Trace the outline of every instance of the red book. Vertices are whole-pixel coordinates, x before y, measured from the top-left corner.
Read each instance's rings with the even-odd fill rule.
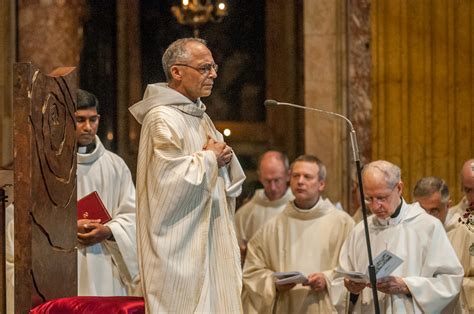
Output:
[[[77,202],[77,209],[78,219],[101,219],[101,224],[105,224],[112,219],[108,211],[104,205],[100,197],[96,191],[95,191],[82,198]]]

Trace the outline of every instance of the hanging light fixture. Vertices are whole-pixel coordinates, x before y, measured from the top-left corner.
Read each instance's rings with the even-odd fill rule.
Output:
[[[222,21],[224,17],[228,15],[227,8],[227,4],[226,0],[216,0],[214,5],[211,0],[182,0],[180,5],[172,6],[171,10],[178,22],[183,25],[191,26],[193,29],[194,37],[199,37],[199,29],[201,26],[210,22],[218,23]]]

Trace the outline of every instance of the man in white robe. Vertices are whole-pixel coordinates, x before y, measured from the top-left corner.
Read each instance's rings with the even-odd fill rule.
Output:
[[[449,239],[464,269],[464,273],[463,284],[459,301],[459,307],[455,310],[459,313],[469,313],[474,311],[474,292],[473,288],[474,276],[474,256],[470,255],[469,249],[474,239],[474,233],[470,232],[464,225],[459,222],[460,215],[456,213],[452,216],[448,216],[448,210],[451,204],[448,186],[442,178],[434,177],[424,177],[417,182],[414,188],[413,194],[414,198],[427,213],[437,218],[443,223]]]
[[[321,194],[325,187],[326,169],[320,160],[313,156],[304,155],[297,158],[292,164],[290,186],[295,197],[294,201],[289,202],[282,212],[259,229],[249,242],[247,260],[244,267],[244,290],[242,301],[245,313],[325,313],[335,312],[330,299],[329,283],[334,275],[333,270],[337,265],[339,252],[347,236],[355,224],[352,219],[346,212],[337,209],[329,200],[323,198]],[[272,273],[287,271],[299,271],[308,276],[308,282],[301,285],[290,284],[284,285],[276,284]]]
[[[89,296],[119,296],[139,294],[136,237],[135,204],[135,190],[130,171],[122,158],[104,148],[96,134],[100,117],[97,111],[98,102],[95,96],[83,90],[77,90],[76,132],[78,145],[77,164],[77,194],[78,200],[96,190],[113,220],[105,224],[96,220],[84,219],[78,220],[78,240],[80,244],[78,248],[78,294]]]
[[[163,55],[162,64],[169,83],[148,85],[143,100],[133,106],[130,111],[142,126],[140,140],[137,171],[137,205],[140,210],[137,216],[137,231],[139,251],[139,265],[147,313],[171,312],[178,313],[208,312],[231,313],[240,313],[241,276],[240,255],[234,225],[235,199],[240,193],[245,176],[239,163],[231,148],[224,143],[222,134],[217,131],[205,110],[205,106],[199,98],[211,95],[213,82],[217,75],[217,67],[210,51],[203,40],[195,38],[184,38],[176,41],[169,46]]]
[[[277,151],[267,151],[260,157],[257,170],[260,183],[263,185],[263,189],[257,189],[251,200],[238,209],[235,216],[235,220],[237,236],[241,250],[242,262],[245,258],[247,243],[260,227],[283,210],[289,201],[293,199],[293,195],[288,187],[289,177],[289,162],[287,157],[284,153]]]
[[[451,313],[459,295],[463,274],[463,270],[439,220],[427,214],[418,204],[408,204],[401,198],[403,186],[400,176],[400,168],[390,162],[379,160],[370,163],[363,168],[363,184],[366,204],[373,214],[369,219],[369,231],[373,256],[376,256],[384,250],[388,250],[401,258],[404,262],[394,270],[391,275],[377,280],[377,289],[381,313]],[[368,265],[367,251],[363,224],[359,223],[348,238],[341,251],[339,263],[342,270],[366,273]],[[371,288],[363,283],[357,283],[347,279],[333,281],[333,288],[337,289],[342,282],[351,295],[350,299],[333,299],[340,308],[349,308],[356,313],[365,313],[374,312],[374,307]]]

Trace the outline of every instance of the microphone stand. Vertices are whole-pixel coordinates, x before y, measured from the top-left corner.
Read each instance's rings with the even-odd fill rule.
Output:
[[[368,269],[374,303],[375,313],[380,314],[380,309],[376,286],[376,276],[375,267],[373,263],[371,246],[368,228],[367,211],[365,204],[364,194],[362,182],[362,172],[359,153],[358,145],[355,131],[352,122],[346,117],[340,114],[315,108],[307,107],[289,103],[279,102],[272,100],[267,100],[263,103],[268,107],[279,105],[294,107],[306,110],[310,110],[341,118],[347,123],[350,130],[350,136],[353,155],[357,170],[357,175],[359,182],[359,191],[362,209],[365,235],[369,264]]]

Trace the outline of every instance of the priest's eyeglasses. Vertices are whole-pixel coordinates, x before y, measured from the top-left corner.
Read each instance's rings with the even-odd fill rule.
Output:
[[[398,185],[399,184],[395,184],[395,185],[388,194],[380,196],[365,196],[364,199],[365,204],[372,204],[370,203],[375,202],[378,204],[383,204],[387,202],[387,201],[390,197],[395,189]]]
[[[207,63],[209,64],[205,64],[198,67],[196,67],[186,64],[174,64],[172,65],[179,66],[183,66],[191,68],[197,71],[201,74],[204,75],[208,75],[212,68],[217,74],[218,70],[218,65],[214,63]]]

